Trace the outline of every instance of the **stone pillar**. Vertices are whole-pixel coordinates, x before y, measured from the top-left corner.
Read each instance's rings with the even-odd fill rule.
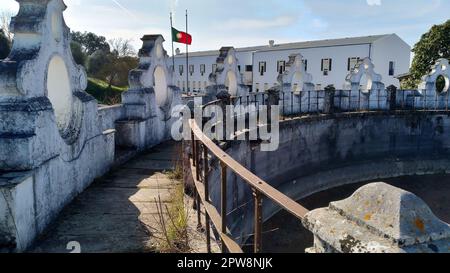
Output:
[[[391,86],[387,87],[388,96],[389,104],[389,110],[394,111],[396,110],[397,91],[397,87],[393,85],[389,85]]]
[[[329,86],[325,87],[324,107],[324,113],[327,114],[333,114],[335,110],[335,106],[334,101],[336,88],[332,85],[327,85]]]
[[[227,106],[231,105],[232,101],[231,100],[231,96],[227,90],[221,90],[217,95],[217,99],[221,101],[217,105],[222,109],[223,117],[223,134],[222,138],[218,138],[224,140],[225,142],[228,138],[227,133],[227,126],[228,122],[235,122],[234,119],[229,121],[230,120],[227,119],[232,118],[227,115]]]
[[[239,70],[239,61],[236,57],[236,53],[234,47],[222,47],[219,51],[219,55],[216,60],[216,70],[212,72],[209,76],[209,84],[206,91],[206,96],[209,98],[216,96],[219,92],[225,89],[233,97],[244,97],[248,95],[249,91],[248,87],[244,84],[242,76]]]
[[[147,149],[164,141],[170,139],[170,126],[174,121],[171,116],[171,112],[174,106],[181,104],[181,91],[172,84],[173,75],[173,71],[168,68],[168,56],[163,47],[164,39],[162,35],[146,35],[141,39],[143,44],[139,52],[139,66],[129,72],[129,82],[130,88],[122,94],[122,100],[126,114],[125,118],[116,122],[117,136],[117,143],[119,146],[132,147],[140,151]]]
[[[310,253],[450,253],[450,226],[437,218],[423,201],[413,194],[384,183],[374,183],[361,188],[351,197],[345,200],[331,203],[329,207],[316,210],[309,213],[303,221],[304,226],[314,234],[315,238],[314,246],[306,251]]]

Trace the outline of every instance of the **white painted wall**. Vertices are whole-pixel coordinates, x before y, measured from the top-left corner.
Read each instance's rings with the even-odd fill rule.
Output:
[[[372,50],[373,58],[372,58],[374,63],[376,72],[382,75],[382,81],[385,85],[387,87],[391,85],[400,86],[399,80],[392,76],[389,76],[389,62],[394,60],[395,64],[395,69],[394,76],[402,74],[409,72],[410,65],[411,59],[411,47],[395,34],[394,34],[381,39],[374,42]]]
[[[256,51],[240,51],[237,48],[237,56],[241,70],[241,74],[244,73],[246,65],[253,65],[253,92],[259,85],[259,90],[263,91],[266,86],[270,88],[276,84],[278,75],[277,68],[277,62],[283,60],[287,62],[289,55],[299,53],[303,55],[304,59],[308,61],[307,72],[313,76],[313,82],[319,88],[323,88],[331,83],[338,89],[343,89],[346,85],[345,77],[350,73],[347,68],[348,58],[353,57],[365,58],[370,56],[375,66],[375,71],[382,75],[382,80],[387,87],[392,84],[399,87],[399,81],[392,76],[389,76],[389,61],[395,61],[395,72],[393,76],[404,73],[409,72],[411,53],[411,47],[394,33],[371,44],[337,46],[282,50],[272,50],[268,49]],[[216,61],[218,53],[216,55],[195,57],[194,55],[189,57],[189,63],[195,66],[193,75],[189,77],[191,91],[195,81],[195,90],[203,90],[205,82],[208,83],[208,77],[212,70],[212,66]],[[185,57],[182,55],[175,58],[175,65],[174,84],[183,89],[183,85],[186,81],[186,73],[188,70]],[[321,60],[327,58],[332,58],[332,69],[326,77],[321,70]],[[262,77],[259,72],[259,62],[266,61],[267,70]],[[200,73],[200,64],[206,64],[206,73],[202,76]],[[180,77],[179,70],[179,65],[183,65],[184,69],[184,73]],[[172,65],[172,59],[168,65]]]
[[[190,56],[189,59],[189,66],[194,64],[194,71],[193,75],[189,74],[190,90],[204,90],[209,83],[208,77],[212,72],[212,67],[216,62],[218,56],[218,52],[217,55],[211,56],[200,56],[202,57]],[[175,67],[174,80],[173,84],[183,90],[187,81],[185,73],[189,71],[186,67],[186,60],[185,55],[175,57]],[[239,64],[241,68],[241,73],[245,71],[245,65],[252,65],[252,52],[247,51],[245,52],[236,52],[236,56]],[[205,73],[201,76],[200,69],[200,65],[205,64]],[[184,70],[182,75],[180,75],[179,68],[180,65],[182,65]],[[173,64],[171,57],[169,60],[168,66],[172,66]]]
[[[349,72],[347,68],[348,57],[358,57],[363,58],[369,56],[369,45],[354,45],[350,46],[330,47],[317,48],[269,51],[259,51],[254,54],[253,89],[255,92],[258,82],[261,92],[267,82],[269,87],[276,85],[278,76],[277,67],[277,62],[284,60],[287,62],[289,55],[296,53],[300,53],[307,62],[307,72],[311,74],[313,78],[313,83],[317,85],[320,84],[322,88],[330,84],[332,84],[339,89],[343,88],[346,76]],[[332,58],[332,70],[328,72],[328,76],[324,76],[321,70],[321,60],[327,58]],[[267,71],[262,77],[259,72],[259,63],[264,61],[266,61]]]

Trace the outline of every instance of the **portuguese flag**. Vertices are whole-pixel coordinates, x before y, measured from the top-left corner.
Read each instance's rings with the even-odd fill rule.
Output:
[[[192,36],[189,34],[185,32],[178,31],[178,30],[172,27],[172,38],[174,42],[190,45],[191,45],[192,41]]]

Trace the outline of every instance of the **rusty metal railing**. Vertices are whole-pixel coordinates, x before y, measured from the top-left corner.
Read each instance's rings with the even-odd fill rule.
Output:
[[[204,134],[195,120],[191,118],[190,123],[192,142],[192,157],[190,161],[196,192],[197,215],[199,227],[201,227],[201,208],[199,204],[203,204],[205,211],[207,246],[207,251],[211,252],[211,236],[210,232],[212,223],[220,237],[222,252],[243,253],[242,247],[230,236],[227,226],[227,173],[231,171],[249,185],[253,191],[254,213],[254,252],[259,253],[262,248],[262,203],[264,198],[268,198],[280,207],[299,219],[304,218],[308,210],[267,183],[240,164],[225,152]],[[283,119],[287,116],[309,115],[326,113],[349,113],[367,111],[387,112],[396,111],[410,111],[414,112],[431,111],[444,111],[448,112],[450,99],[449,92],[428,94],[425,90],[421,91],[415,90],[378,90],[369,94],[365,94],[360,91],[344,90],[329,90],[301,92],[287,92],[281,93],[277,103],[281,108],[280,115]],[[220,213],[212,203],[209,196],[208,166],[210,156],[219,159],[221,171],[221,192]],[[232,97],[229,103],[233,105],[237,104],[247,106],[251,104],[256,106],[267,105],[268,93],[255,93],[240,97]],[[202,109],[222,102],[221,99],[202,105]]]
[[[242,253],[243,251],[239,244],[230,236],[227,227],[227,172],[230,171],[237,175],[247,184],[252,188],[255,207],[254,212],[254,252],[257,253],[261,252],[262,244],[262,233],[263,217],[262,212],[263,198],[265,197],[271,200],[280,207],[299,219],[303,219],[309,211],[305,208],[290,198],[271,186],[260,178],[248,170],[226,153],[204,134],[194,119],[189,121],[192,135],[192,157],[190,161],[196,191],[197,209],[197,215],[199,227],[201,227],[201,209],[200,204],[203,204],[205,211],[205,225],[207,241],[207,251],[211,253],[211,236],[210,232],[212,223],[220,236],[222,252]],[[221,202],[220,213],[210,201],[209,192],[208,169],[209,171],[209,156],[213,156],[219,160],[221,169]]]

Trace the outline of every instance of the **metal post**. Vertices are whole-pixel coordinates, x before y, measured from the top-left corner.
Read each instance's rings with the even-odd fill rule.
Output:
[[[201,200],[200,195],[197,190],[196,199],[197,197],[197,230],[200,231],[201,231],[202,227],[201,218]]]
[[[204,163],[204,177],[205,197],[204,195],[205,202],[209,202],[209,188],[208,173],[209,169],[208,164],[208,150],[206,146],[207,145],[203,145],[204,159],[203,157]],[[207,241],[207,252],[211,254],[211,239],[210,228],[211,230],[210,222],[210,218],[208,213],[206,211],[205,218],[206,237]]]
[[[311,98],[311,90],[308,90],[308,115],[311,111],[311,104],[310,106]]]
[[[191,133],[191,137],[192,153],[193,165],[196,166],[196,162],[195,158],[196,158],[195,136],[192,130]]]
[[[200,181],[200,164],[199,160],[200,156],[200,147],[199,142],[197,139],[194,143],[195,149],[196,150],[194,162],[195,160],[196,164],[195,162],[196,170],[196,175],[197,181]]]
[[[223,163],[221,163],[221,221],[222,219],[221,232],[224,234],[228,233],[227,232],[227,181],[227,166]],[[223,254],[227,251],[224,240],[222,239],[221,248]]]
[[[262,217],[262,196],[260,192],[254,188],[253,192],[254,198],[254,229],[255,227],[254,236],[254,252],[259,254],[262,250],[262,224],[263,226]]]

